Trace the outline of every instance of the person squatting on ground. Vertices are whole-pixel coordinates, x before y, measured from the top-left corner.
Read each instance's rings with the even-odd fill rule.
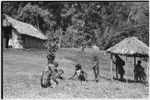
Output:
[[[48,69],[42,72],[41,81],[41,85],[43,88],[47,88],[47,87],[51,86],[50,78],[52,74],[52,73],[51,69]]]
[[[59,82],[55,79],[59,79],[64,80],[64,79],[61,75],[65,72],[63,70],[57,69],[59,65],[57,62],[55,62],[53,63],[55,67],[51,66],[53,67],[51,68],[53,73],[51,77],[51,81],[52,79],[55,83],[56,82],[57,85],[58,83]],[[50,65],[49,67],[51,67]]]
[[[120,58],[117,54],[113,55],[115,56],[116,60],[112,62],[116,65],[116,76],[118,79],[118,74],[120,74],[120,79],[123,80],[125,79],[123,77],[125,72],[123,66],[125,65],[125,61]]]
[[[94,81],[98,82],[99,78],[99,69],[98,56],[95,55],[93,59],[94,62],[95,60],[95,63],[93,67],[92,66],[94,73]]]
[[[51,85],[51,80],[52,80],[57,83],[55,84],[59,84],[58,83],[57,79],[62,79],[63,81],[63,77],[61,75],[65,72],[62,70],[58,70],[57,68],[59,64],[56,62],[52,63],[54,64],[49,64],[47,68],[48,68],[48,69],[42,72],[41,81],[41,86],[44,88],[50,87]]]
[[[145,81],[146,77],[146,75],[144,71],[144,69],[141,64],[142,63],[139,59],[137,65],[135,65],[134,72],[135,81],[141,81],[139,82],[144,81]]]
[[[87,79],[87,73],[86,72],[82,70],[82,68],[80,64],[76,64],[75,68],[75,72],[73,76],[68,79],[73,79],[76,75],[78,79],[80,81],[86,81]]]

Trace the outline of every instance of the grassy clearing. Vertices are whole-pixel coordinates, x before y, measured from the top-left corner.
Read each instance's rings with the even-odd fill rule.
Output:
[[[58,61],[60,65],[59,67],[65,71],[64,76],[67,80],[73,74],[74,70],[74,66],[77,62],[82,64],[84,70],[88,73],[88,82],[80,82],[75,80],[71,81],[73,80],[60,81],[60,83],[57,87],[54,83],[54,88],[50,88],[44,89],[40,87],[40,80],[41,72],[45,69],[46,61],[46,51],[36,50],[18,50],[10,49],[8,50],[4,50],[3,59],[3,63],[4,85],[3,83],[4,91],[4,98],[148,98],[149,93],[148,88],[149,87],[139,83],[127,83],[116,81],[110,82],[110,62],[109,55],[104,55],[104,51],[95,52],[95,51],[90,50],[86,50],[86,53],[81,53],[80,50],[76,49],[62,49],[58,51],[56,57],[56,61]],[[94,78],[92,69],[92,58],[95,53],[99,56],[100,64],[100,82],[98,83],[93,82],[93,78]],[[133,79],[133,73],[132,71],[133,67],[132,58],[129,58],[127,64],[128,68],[124,67],[127,72],[125,77],[127,77],[131,79]],[[146,62],[144,62],[143,65],[146,69]],[[116,74],[113,71],[114,75]]]

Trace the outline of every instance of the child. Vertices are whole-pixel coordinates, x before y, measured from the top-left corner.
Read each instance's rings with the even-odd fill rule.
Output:
[[[56,68],[57,70],[57,68],[59,64],[57,62],[53,62],[47,65],[48,69],[52,71],[53,72]]]
[[[58,82],[56,82],[57,77],[59,79],[63,79],[61,80],[65,79],[61,76],[64,72],[63,70],[59,69],[56,68],[60,65],[56,62],[53,63],[55,67],[53,70],[53,73],[51,79],[57,83],[58,85]]]
[[[72,79],[76,76],[77,76],[79,81],[86,81],[87,79],[87,73],[84,71],[82,69],[80,64],[78,64],[74,67],[76,68],[74,75],[70,78],[68,79]]]
[[[51,76],[51,80],[52,80],[57,83],[55,84],[58,84],[58,81],[55,79],[59,79],[64,80],[64,79],[61,75],[65,72],[63,70],[59,70],[55,69],[53,75]]]
[[[60,75],[64,73],[63,70],[57,70],[57,68],[59,64],[56,62],[53,63],[48,65],[47,69],[48,67],[48,69],[42,72],[41,81],[41,85],[43,88],[47,88],[47,87],[51,86],[51,82],[50,81],[52,80],[57,83],[55,84],[58,84],[58,81],[55,79],[59,79],[57,78],[62,79],[64,78],[60,77],[62,76]]]
[[[51,69],[47,69],[49,70],[46,70],[42,72],[41,81],[41,85],[43,88],[47,88],[47,87],[51,86],[50,78],[52,74],[52,73]]]

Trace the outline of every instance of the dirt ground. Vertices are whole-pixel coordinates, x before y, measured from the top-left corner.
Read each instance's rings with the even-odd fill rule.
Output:
[[[133,98],[148,98],[149,94],[149,86],[144,84],[138,83],[133,83],[132,81],[128,83],[114,80],[112,83],[110,80],[110,60],[109,55],[105,55],[105,51],[97,51],[87,50],[84,53],[77,49],[62,49],[57,52],[56,57],[56,61],[59,62],[59,68],[64,70],[64,75],[62,76],[66,79],[64,81],[60,80],[59,81],[59,85],[56,86],[56,84],[52,82],[53,84],[53,88],[41,88],[40,83],[40,77],[43,70],[45,70],[46,64],[46,51],[44,50],[23,50],[5,49],[3,52],[3,87],[4,99],[9,98],[28,98],[32,99],[49,98]],[[86,82],[80,82],[76,80],[68,80],[68,78],[72,76],[74,72],[75,68],[74,67],[76,63],[81,63],[81,64],[83,68],[88,74],[88,81]],[[94,54],[98,55],[99,56],[100,64],[100,78],[98,83],[94,82],[93,83],[94,75],[93,77],[92,63],[92,59]],[[131,80],[133,80],[133,58],[128,58],[128,61],[124,68],[125,68],[126,73],[125,74],[125,78],[127,78]],[[148,63],[144,62],[143,61],[143,67],[145,68],[145,72]],[[115,72],[113,70],[113,76],[115,76]]]

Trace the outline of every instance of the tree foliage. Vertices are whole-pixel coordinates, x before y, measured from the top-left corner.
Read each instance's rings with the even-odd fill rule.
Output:
[[[24,22],[29,23],[36,27],[44,33],[42,34],[47,34],[47,36],[60,38],[61,36],[61,46],[66,47],[79,47],[82,45],[86,45],[91,46],[95,44],[101,48],[99,49],[106,49],[114,45],[119,42],[126,37],[135,36],[141,40],[148,45],[149,45],[149,9],[148,2],[92,2],[45,2],[41,1],[37,2],[32,2],[28,1],[24,2],[17,2],[15,1],[11,2],[6,1],[2,2],[2,12],[16,19]]]

